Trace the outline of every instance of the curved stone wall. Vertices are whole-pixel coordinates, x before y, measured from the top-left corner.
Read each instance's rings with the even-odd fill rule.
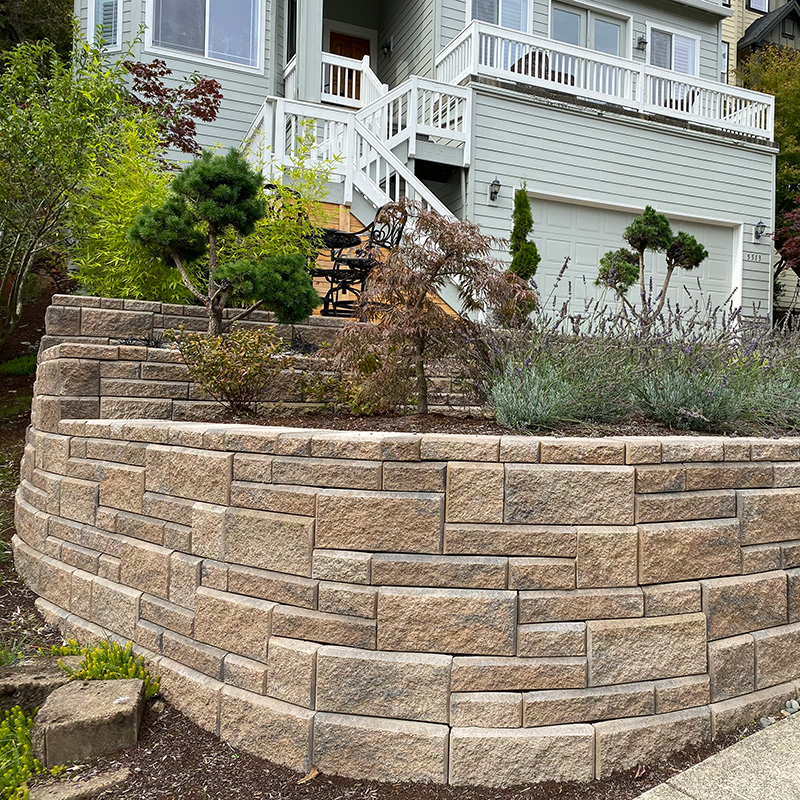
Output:
[[[592,780],[734,730],[797,696],[800,677],[800,441],[693,437],[593,439],[355,433],[155,421],[75,419],[89,345],[79,360],[52,347],[37,387],[48,381],[47,396],[36,399],[17,501],[16,565],[47,617],[68,635],[89,640],[106,634],[132,640],[157,663],[166,696],[205,728],[238,746],[303,773],[314,763],[322,772],[365,778],[499,785],[549,780]]]

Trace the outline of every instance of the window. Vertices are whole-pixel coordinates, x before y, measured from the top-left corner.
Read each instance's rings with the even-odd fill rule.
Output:
[[[766,13],[769,11],[769,0],[747,0],[746,6],[748,10]]]
[[[721,44],[720,80],[723,83],[727,83],[729,74],[729,43],[724,41]]]
[[[152,43],[155,46],[251,67],[258,65],[260,14],[259,0],[155,0],[153,12]]]
[[[787,38],[794,38],[794,18],[788,17],[783,20],[782,25],[782,35]]]
[[[691,37],[652,28],[650,32],[650,64],[653,66],[693,76],[697,73],[698,40]]]
[[[497,24],[503,27],[521,31],[528,31],[528,0],[471,0],[471,19]]]
[[[287,7],[287,22],[286,20],[287,31],[286,60],[287,62],[296,55],[297,47],[297,0],[288,0]]]
[[[599,14],[592,10],[579,7],[553,3],[552,8],[552,39],[577,46],[586,47],[601,52],[617,56],[621,55],[625,24],[622,20]]]
[[[120,46],[120,0],[95,0],[90,8],[90,17],[93,19],[91,37],[93,41],[98,35],[105,45],[116,48]]]

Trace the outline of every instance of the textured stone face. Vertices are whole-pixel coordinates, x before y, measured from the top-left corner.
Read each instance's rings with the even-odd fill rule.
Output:
[[[149,445],[146,450],[146,490],[210,503],[225,504],[229,503],[233,458],[233,454],[178,447],[170,447],[158,445]]]
[[[451,685],[452,691],[465,692],[502,691],[524,691],[548,689],[563,689],[582,688],[586,686],[586,660],[582,658],[548,658],[456,657],[453,662]]]
[[[504,466],[500,464],[493,464],[477,462],[455,462],[449,464],[447,470],[447,492],[446,521],[450,523],[499,523],[503,521],[504,485]]]
[[[371,716],[444,723],[448,722],[448,712],[451,658],[439,655],[373,652],[348,648],[324,647],[317,652],[316,710]]]
[[[630,685],[587,689],[571,690],[527,692],[523,696],[523,723],[525,727],[535,727],[597,721],[619,717],[630,717],[654,714],[654,694],[652,684],[631,684]]]
[[[505,521],[511,523],[557,525],[632,525],[633,521],[634,468],[618,466],[525,465],[506,465],[506,490]]]
[[[666,523],[639,526],[640,582],[646,584],[688,580],[716,576],[738,574],[741,569],[738,522],[727,520]]]
[[[161,658],[158,667],[162,696],[169,702],[180,707],[181,711],[204,730],[217,733],[219,695],[223,684],[186,666],[166,658]]]
[[[711,712],[713,733],[714,738],[738,733],[741,728],[751,724],[753,720],[776,712],[783,707],[786,701],[797,697],[797,690],[794,683],[786,683],[746,695],[711,704],[709,708]]]
[[[707,675],[699,675],[663,680],[655,683],[655,712],[661,714],[707,705],[710,698],[710,692],[709,679]]]
[[[800,490],[793,488],[782,489],[746,490],[737,492],[742,535],[742,544],[757,544],[796,539],[800,538]]]
[[[702,599],[700,583],[682,582],[684,583],[658,584],[643,587],[645,610],[645,616],[668,616],[698,612],[702,611]]]
[[[748,634],[710,642],[708,647],[711,700],[716,702],[754,691],[755,652],[753,636]]]
[[[349,493],[345,491],[328,490],[319,493],[317,501],[316,546],[335,549],[434,553],[440,550],[443,511],[442,496],[415,493],[367,492]]]
[[[246,657],[263,660],[266,652],[266,643],[271,633],[271,611],[275,604],[257,599],[201,587],[196,592],[195,626],[194,635],[200,641]]]
[[[345,776],[387,781],[447,783],[448,727],[444,725],[383,719],[318,712],[314,720],[313,749],[313,763],[324,773],[332,773]]]
[[[480,590],[414,589],[382,588],[378,598],[378,648],[382,650],[437,652],[462,654],[512,655],[515,649],[516,597],[515,592]]]
[[[478,728],[455,728],[451,734],[450,782],[455,785],[481,784],[496,787],[512,786],[547,781],[591,781],[594,775],[594,731],[591,725],[570,725],[535,729],[497,730]]]
[[[267,660],[267,694],[273,697],[293,704],[314,709],[315,697],[316,655],[321,646],[314,643],[281,638],[273,636],[269,641]]]
[[[637,586],[637,558],[638,538],[637,529],[633,527],[581,527],[578,531],[577,574],[577,588],[618,587]]]
[[[451,693],[450,698],[450,723],[452,727],[505,728],[520,728],[522,723],[522,694],[517,692],[474,692],[470,693]]]
[[[576,528],[569,526],[506,525],[502,526],[488,525],[455,524],[444,526],[444,552],[450,554],[475,554],[544,557],[574,557],[576,552]]]
[[[651,680],[706,672],[706,652],[705,617],[702,613],[669,617],[657,617],[634,620],[591,621],[587,625],[587,646],[590,668],[589,684],[593,686]]]
[[[638,617],[643,615],[643,596],[641,588],[621,588],[617,589],[581,589],[573,591],[561,591],[519,592],[519,623],[530,623]]]
[[[586,656],[586,622],[557,622],[523,625],[517,626],[517,655],[523,657],[575,657]]]
[[[569,590],[575,588],[575,559],[537,558],[510,558],[508,567],[509,573],[508,581],[510,589],[519,590]]]
[[[430,556],[410,554],[375,554],[372,558],[372,584],[384,586],[419,586],[423,587],[504,589],[506,582],[507,559],[498,557],[466,556]]]
[[[372,554],[342,550],[326,550],[319,548],[315,548],[313,553],[312,576],[315,579],[362,584],[370,584],[371,564]]]
[[[778,684],[797,679],[800,662],[800,622],[753,633],[753,638],[755,643],[756,689],[763,689]]]

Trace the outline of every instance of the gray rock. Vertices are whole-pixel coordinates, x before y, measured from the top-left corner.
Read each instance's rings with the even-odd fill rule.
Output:
[[[68,673],[58,666],[59,658],[29,658],[0,669],[0,710],[4,711],[18,705],[28,714],[32,714],[35,709],[41,707],[51,693],[68,682],[70,678]],[[82,659],[81,655],[61,658],[62,663],[71,669],[76,669]]]

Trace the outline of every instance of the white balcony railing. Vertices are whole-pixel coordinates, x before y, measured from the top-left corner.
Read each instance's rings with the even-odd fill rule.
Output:
[[[483,75],[548,88],[580,97],[612,103],[634,110],[675,117],[726,130],[772,139],[774,124],[774,100],[772,96],[652,67],[648,65],[473,20],[436,58],[436,78],[445,83],[458,84],[471,75]]]
[[[388,87],[380,81],[370,67],[370,57],[365,55],[361,61],[329,53],[322,52],[322,101],[352,108],[360,108],[373,102],[388,91]]]

